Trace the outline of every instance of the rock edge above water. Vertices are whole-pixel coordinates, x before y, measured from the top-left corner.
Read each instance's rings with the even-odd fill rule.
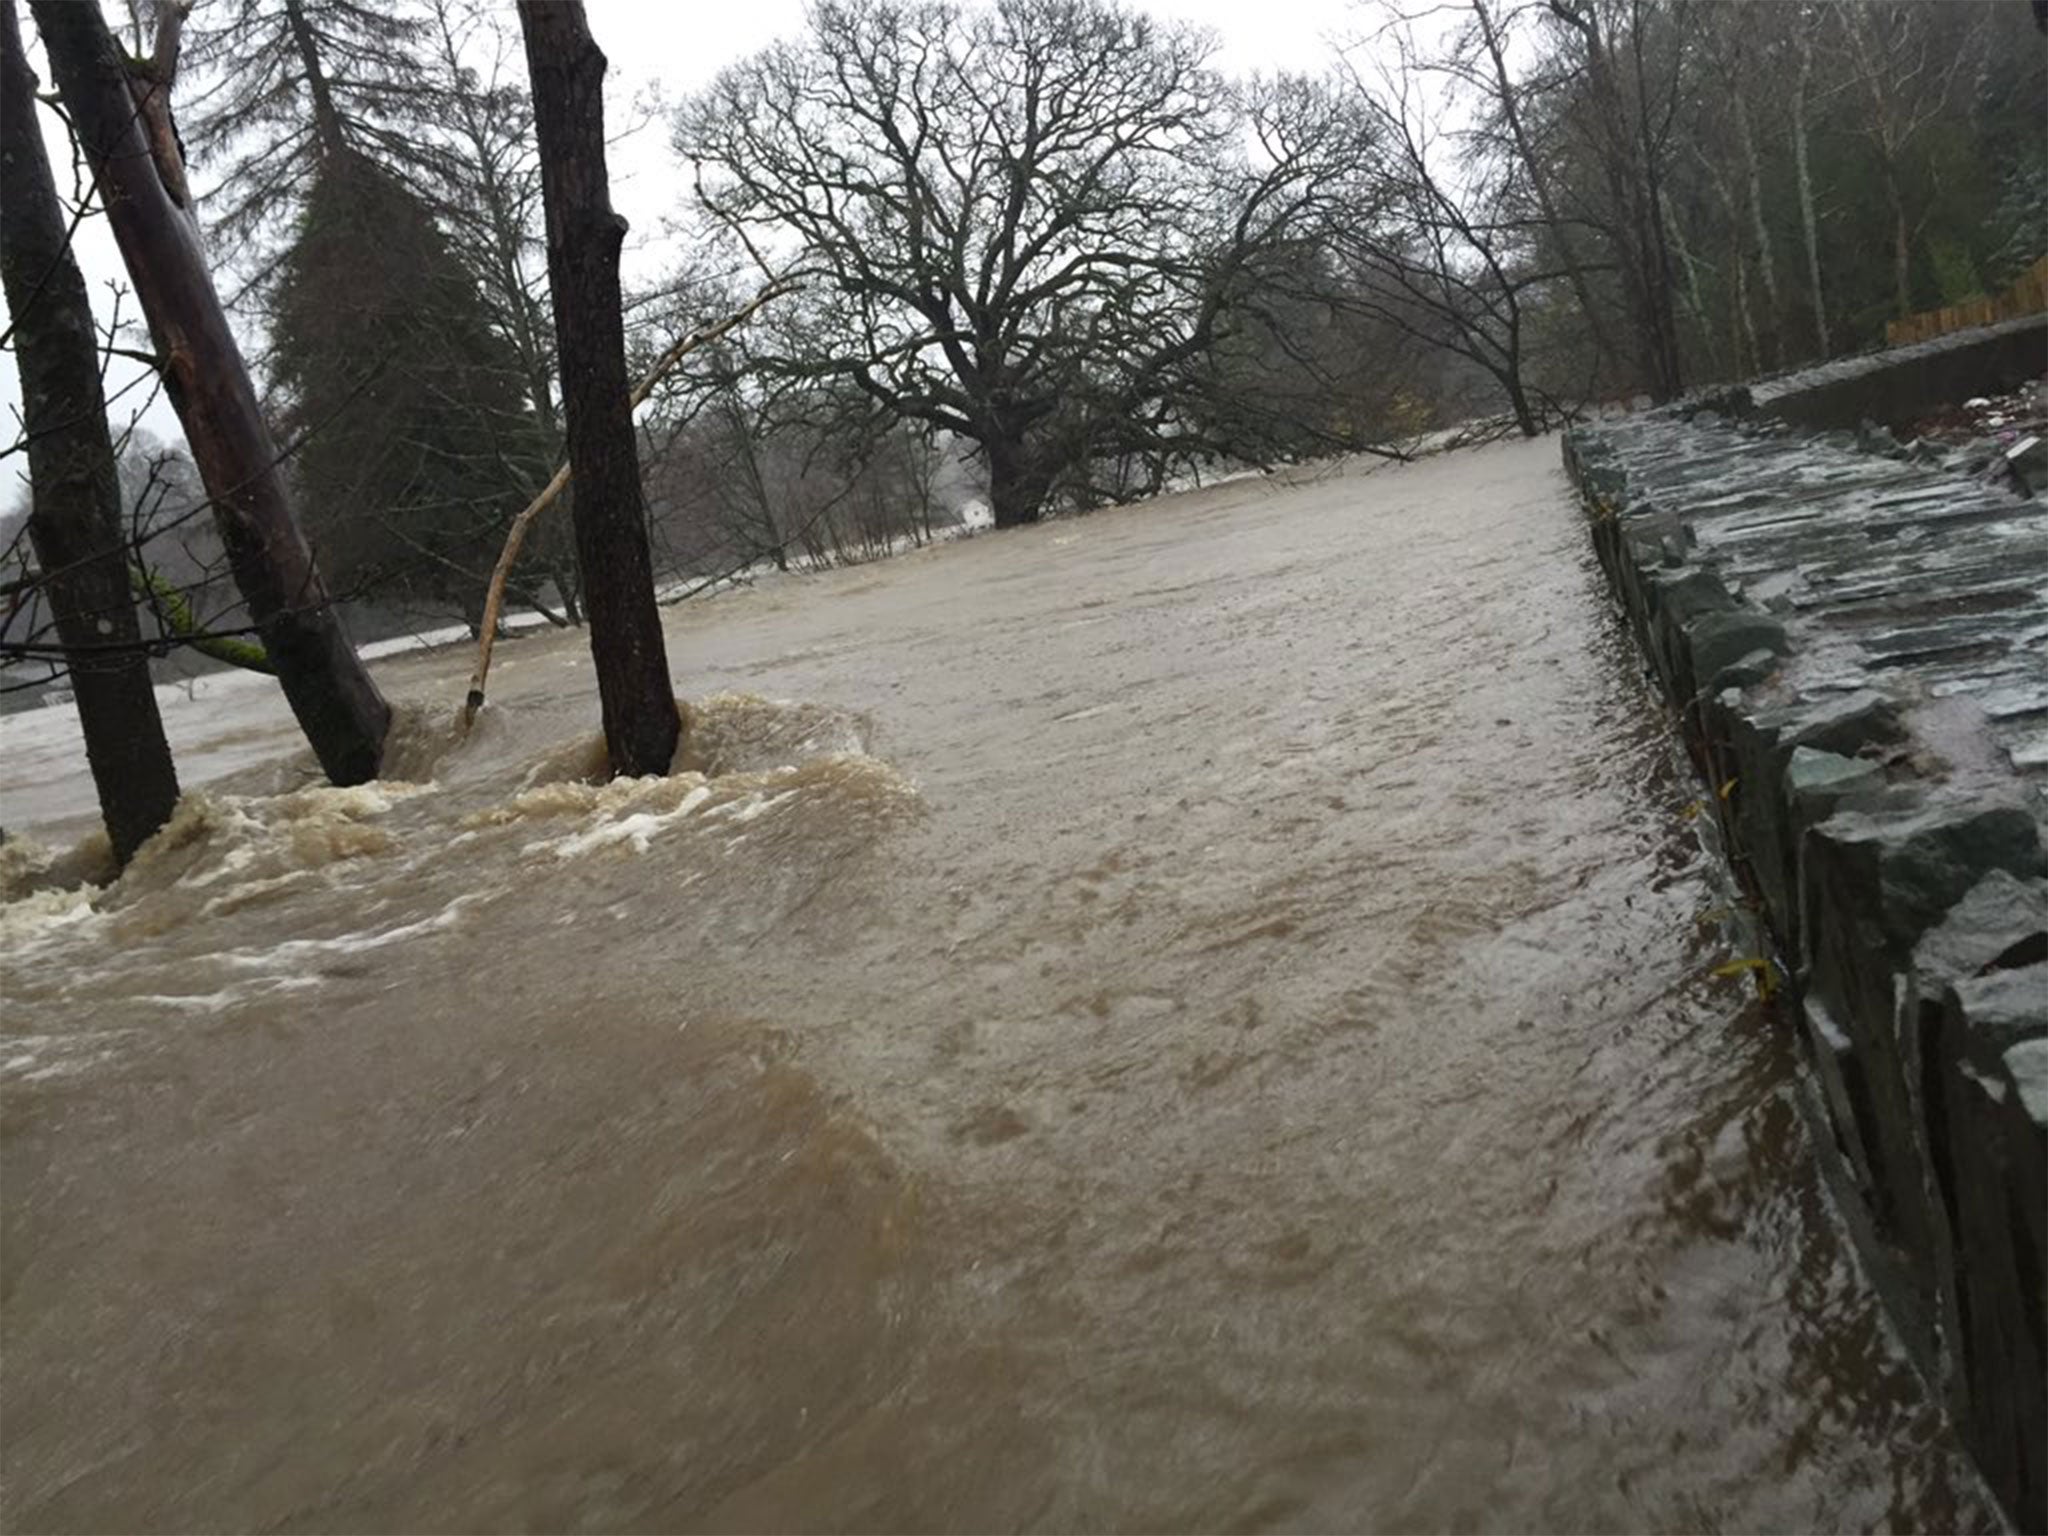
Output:
[[[1850,1214],[1894,1321],[1947,1403],[1988,1482],[2020,1529],[2048,1529],[2048,882],[2048,505],[1931,468],[1797,435],[1770,417],[1730,417],[1694,404],[1576,428],[1564,436],[1564,461],[1590,509],[1599,558],[1682,728],[1720,819],[1725,849],[1772,925],[1803,1029],[1828,1158],[1860,1208]],[[1772,384],[1767,409],[1788,421],[1811,414],[1797,378]],[[1918,372],[1899,391],[1925,387],[1924,347],[1895,364]],[[1859,367],[1859,390],[1883,391],[1882,368]],[[1816,371],[1811,391],[1840,390],[1836,369]]]

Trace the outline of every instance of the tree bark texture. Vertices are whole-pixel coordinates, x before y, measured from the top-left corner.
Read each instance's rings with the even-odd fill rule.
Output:
[[[129,90],[126,66],[94,0],[31,0],[57,84],[96,181],[109,221],[152,335],[169,394],[209,497],[234,576],[297,720],[330,780],[343,785],[367,781],[377,773],[391,712],[346,636],[295,516],[278,452],[192,228],[161,179]]]
[[[332,156],[343,153],[347,147],[346,139],[318,49],[318,45],[300,0],[285,0],[287,20],[312,101],[316,136],[323,155]]]
[[[989,477],[991,515],[996,529],[1023,526],[1038,522],[1044,511],[1043,502],[1050,487],[1048,478],[1034,466],[1031,454],[1016,431],[1000,426],[989,426],[980,440]]]
[[[589,32],[581,0],[519,0],[518,8],[530,74],[546,214],[549,271],[569,461],[575,478],[574,535],[610,762],[616,775],[666,773],[681,731],[655,597],[624,353],[619,261],[626,225],[609,204],[601,92],[607,61]]]
[[[1883,182],[1892,223],[1892,260],[1896,315],[1902,319],[1914,312],[1911,285],[1911,227],[1900,183],[1897,166],[1888,159],[1884,168]]]
[[[121,523],[121,495],[100,375],[98,341],[85,283],[76,263],[36,116],[35,79],[26,59],[13,0],[0,0],[0,261],[0,274],[13,322],[32,495],[28,530],[66,661],[101,811],[115,857],[122,865],[170,817],[178,797],[178,781],[153,690],[132,597]]]
[[[1661,177],[1659,150],[1651,126],[1652,107],[1643,53],[1644,27],[1641,0],[1634,0],[1629,37],[1635,87],[1636,173],[1640,181],[1642,224],[1637,238],[1642,248],[1641,261],[1652,398],[1661,404],[1676,399],[1683,389],[1683,373],[1675,307],[1675,285]]]
[[[1801,31],[1798,74],[1791,105],[1793,147],[1800,204],[1802,235],[1808,270],[1808,282],[1819,360],[1827,361],[1832,352],[1824,292],[1815,197],[1809,159],[1808,93],[1813,57],[1811,36]]]
[[[1782,352],[1783,303],[1778,281],[1776,257],[1765,209],[1761,163],[1739,71],[1732,86],[1734,112],[1748,179],[1748,203],[1756,241],[1759,269],[1765,292],[1771,355],[1758,361],[1761,368],[1775,368]]]

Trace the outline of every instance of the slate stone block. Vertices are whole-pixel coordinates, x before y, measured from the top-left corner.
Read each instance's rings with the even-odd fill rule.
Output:
[[[1957,982],[1944,996],[1934,1046],[1940,1056],[1932,1131],[1944,1151],[1935,1166],[1954,1239],[1950,1286],[1967,1436],[1985,1477],[2023,1530],[2048,1527],[2048,1232],[2048,962]]]

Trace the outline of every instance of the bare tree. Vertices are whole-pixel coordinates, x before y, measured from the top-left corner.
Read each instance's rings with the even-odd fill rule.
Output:
[[[1397,18],[1372,39],[1370,74],[1348,59],[1351,103],[1369,125],[1361,136],[1374,144],[1363,196],[1333,201],[1324,240],[1340,261],[1344,283],[1332,301],[1375,317],[1421,342],[1460,357],[1492,378],[1524,435],[1541,431],[1546,412],[1526,376],[1528,307],[1533,296],[1571,276],[1570,269],[1548,269],[1542,264],[1521,206],[1529,200],[1526,163],[1519,155],[1458,154],[1443,121],[1453,104],[1427,87],[1428,69],[1409,24]]]
[[[1604,231],[1620,278],[1643,383],[1656,401],[1672,400],[1682,389],[1683,369],[1673,298],[1675,288],[1663,182],[1672,125],[1682,98],[1679,77],[1686,20],[1675,3],[1667,15],[1650,0],[1549,0],[1549,8],[1568,44],[1583,90],[1573,119],[1587,161],[1597,170],[1604,196],[1598,204],[1582,203],[1582,215]],[[1660,25],[1666,59],[1654,58],[1652,29]]]
[[[605,151],[602,86],[607,61],[588,30],[581,0],[518,0],[530,74],[547,218],[550,289],[563,380],[568,456],[575,475],[574,531],[612,771],[624,775],[662,774],[670,766],[681,731],[655,598],[625,363],[619,261],[626,225],[610,206]]]
[[[1288,144],[1287,158],[1246,168],[1232,163],[1242,116],[1208,62],[1210,39],[1183,25],[1160,24],[1101,0],[1004,0],[970,12],[944,1],[828,0],[810,13],[810,34],[728,70],[678,118],[675,145],[696,166],[701,207],[759,258],[791,248],[828,279],[814,286],[810,334],[826,340],[821,353],[765,360],[787,377],[851,385],[893,418],[917,420],[973,443],[985,461],[997,526],[1034,521],[1061,480],[1087,479],[1086,462],[1142,454],[1158,459],[1188,446],[1189,421],[1179,405],[1190,371],[1231,323],[1253,265],[1306,199],[1311,146]]]
[[[863,399],[765,392],[745,370],[735,347],[712,348],[711,369],[667,397],[665,417],[649,423],[648,476],[658,538],[674,568],[719,575],[768,562],[784,572],[802,560],[814,565],[877,558],[931,538],[943,452],[922,422],[880,422],[860,408]]]
[[[1545,148],[1539,144],[1522,99],[1527,85],[1516,77],[1508,63],[1509,29],[1513,16],[1498,14],[1491,0],[1470,0],[1474,20],[1469,46],[1484,58],[1484,68],[1464,66],[1458,72],[1486,92],[1513,154],[1520,165],[1538,213],[1554,240],[1597,355],[1611,352],[1601,305],[1593,296],[1588,264],[1579,251],[1579,232],[1561,210]]]
[[[1700,14],[1695,40],[1702,76],[1721,83],[1717,91],[1694,93],[1678,133],[1685,145],[1666,183],[1667,225],[1680,266],[1686,270],[1688,299],[1707,347],[1717,352],[1716,327],[1726,327],[1733,376],[1742,377],[1774,366],[1782,351],[1782,302],[1751,96],[1774,86],[1773,55],[1786,53],[1783,22],[1796,20],[1795,7],[1780,7],[1749,13],[1734,7],[1710,7]],[[1716,273],[1719,304],[1712,304],[1700,274],[1704,266]]]
[[[341,785],[375,778],[391,712],[349,642],[297,523],[277,450],[204,261],[187,207],[176,196],[145,136],[123,57],[93,0],[31,0],[65,107],[107,208],[109,222],[154,338],[158,360],[210,497],[236,578],[295,715],[329,778]],[[139,89],[166,92],[175,72],[175,48],[159,48],[159,69]],[[165,12],[165,26],[175,26],[177,11]]]
[[[1464,89],[1466,105],[1453,115],[1468,162],[1504,158],[1519,163],[1535,264],[1564,271],[1579,315],[1567,318],[1545,292],[1535,329],[1546,341],[1589,339],[1595,357],[1618,345],[1637,385],[1664,399],[1691,377],[1740,377],[1809,353],[1881,341],[1886,319],[1911,302],[1957,302],[2015,276],[2040,250],[2023,213],[2041,161],[2040,107],[2048,62],[2018,5],[1887,0],[1822,0],[1744,5],[1668,0],[1380,0],[1381,8],[1452,39],[1449,48],[1418,61]],[[1580,388],[1592,388],[1601,372],[1589,367]]]
[[[1811,163],[1811,134],[1810,117],[1813,95],[1814,38],[1812,24],[1803,17],[1795,24],[1798,65],[1791,100],[1791,132],[1801,219],[1802,242],[1807,264],[1809,295],[1819,357],[1826,360],[1832,353],[1819,235],[1817,206]]]
[[[0,281],[4,281],[21,381],[32,498],[28,527],[68,666],[89,763],[115,858],[123,864],[170,817],[179,794],[176,773],[155,698],[133,600],[120,520],[120,485],[107,419],[94,321],[36,119],[36,82],[25,55],[13,0],[0,0],[0,132],[9,147],[0,157]]]
[[[1767,368],[1777,362],[1777,339],[1784,312],[1773,239],[1766,211],[1762,165],[1749,99],[1749,71],[1739,40],[1731,50],[1730,102],[1745,180],[1748,211],[1755,242],[1755,252],[1765,294],[1768,315],[1767,336],[1771,338],[1771,355],[1758,361]]]
[[[766,401],[749,389],[735,347],[727,345],[706,350],[708,366],[686,391],[669,394],[663,420],[649,423],[649,438],[659,438],[648,458],[650,485],[661,506],[657,524],[677,567],[699,571],[769,562],[780,570],[789,570],[800,524],[806,520],[801,475],[791,473],[796,460],[779,441]]]
[[[1951,97],[1969,87],[1982,58],[1976,45],[1983,33],[1980,6],[1934,7],[1912,4],[1843,3],[1837,0],[1831,10],[1850,81],[1862,105],[1856,126],[1874,154],[1891,220],[1891,254],[1896,314],[1903,317],[1913,310],[1911,253],[1919,224],[1908,204],[1905,181],[1906,158],[1931,126],[1948,114]],[[1960,46],[1950,30],[1961,29]]]

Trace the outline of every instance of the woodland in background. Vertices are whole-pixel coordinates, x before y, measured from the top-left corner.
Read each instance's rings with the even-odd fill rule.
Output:
[[[777,298],[662,376],[635,422],[653,581],[671,598],[746,568],[869,558],[935,536],[978,502],[998,527],[1150,494],[1192,472],[1358,451],[1395,453],[1418,432],[1479,416],[1534,434],[1590,402],[1677,393],[1879,345],[1889,319],[1996,290],[2048,250],[2048,48],[2030,0],[1454,0],[1363,4],[1321,76],[1233,79],[1215,71],[1213,37],[1109,0],[821,0],[802,34],[730,66],[691,100],[637,108],[613,133],[665,130],[685,175],[665,277],[620,301],[629,379],[773,282]],[[159,0],[117,17],[132,92],[172,207],[190,227],[249,359],[282,482],[325,584],[363,634],[484,620],[484,591],[508,527],[565,456],[564,406],[549,299],[543,164],[517,15],[479,0]],[[135,399],[107,403],[119,467],[118,539],[142,652],[154,667],[270,663],[208,492],[185,449],[119,430]],[[0,688],[31,696],[60,682],[74,654],[54,630],[48,566],[12,520],[0,595]],[[510,601],[573,625],[590,605],[567,504],[539,516],[511,574]],[[100,320],[99,353],[143,353],[130,311]],[[10,350],[42,285],[10,286]],[[100,217],[76,174],[63,216]],[[36,20],[79,30],[42,0]]]

